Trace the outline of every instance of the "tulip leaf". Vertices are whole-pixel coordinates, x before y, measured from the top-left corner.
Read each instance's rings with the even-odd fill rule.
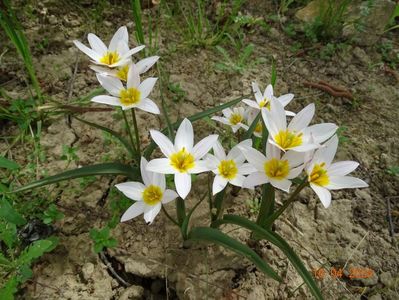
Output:
[[[50,184],[56,183],[61,181],[84,177],[88,176],[103,175],[123,175],[133,180],[137,180],[140,176],[140,173],[138,169],[125,164],[117,163],[105,163],[99,164],[86,166],[72,170],[66,171],[62,173],[35,181],[24,186],[18,188],[13,192],[19,192],[28,190]]]
[[[242,140],[249,139],[253,133],[261,117],[261,113],[259,112],[257,116],[255,118],[251,124],[249,128],[244,134],[242,138]]]
[[[235,215],[225,215],[222,220],[218,220],[213,224],[218,226],[222,224],[234,224],[248,229],[255,233],[257,237],[265,239],[269,241],[281,249],[284,254],[285,254],[304,281],[309,288],[314,297],[319,300],[323,299],[321,292],[313,278],[311,274],[306,268],[301,260],[298,256],[294,251],[282,237],[276,233],[268,229],[263,228],[251,221],[245,218]]]
[[[278,281],[282,281],[279,275],[260,257],[251,249],[247,246],[234,239],[222,232],[217,229],[213,228],[203,227],[195,227],[190,231],[189,236],[189,240],[198,240],[210,242],[220,245],[231,250],[236,253],[241,255],[245,257],[252,262],[263,272],[267,275],[274,279]]]
[[[228,102],[223,104],[203,111],[186,118],[192,122],[202,119],[222,110],[229,107],[239,103],[243,98],[247,97],[247,94],[246,96],[240,97]],[[144,156],[148,159],[157,146],[155,142],[153,140],[147,147],[144,152]],[[183,120],[180,120],[172,124],[173,128],[176,130],[182,121]],[[164,128],[161,133],[167,134],[168,132],[168,128]]]
[[[103,126],[81,119],[77,117],[73,117],[77,120],[90,126],[97,128],[106,132],[110,134],[119,140],[127,150],[132,156],[133,157],[137,154],[130,144],[125,138],[115,131]]]

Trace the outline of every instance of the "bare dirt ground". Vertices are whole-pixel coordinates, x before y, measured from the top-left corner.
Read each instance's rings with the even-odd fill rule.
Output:
[[[381,61],[381,56],[374,47],[362,48],[350,44],[322,61],[315,52],[297,56],[289,50],[294,40],[286,36],[278,23],[269,32],[255,31],[246,35],[246,42],[255,44],[255,58],[265,58],[264,62],[247,69],[243,74],[230,74],[215,70],[214,65],[221,58],[211,49],[188,49],[180,46],[178,37],[170,32],[161,17],[158,39],[162,64],[169,73],[171,82],[178,83],[186,93],[183,99],[168,104],[174,118],[187,116],[251,92],[250,83],[255,79],[263,86],[270,81],[271,57],[275,57],[278,73],[277,94],[292,92],[296,96],[288,108],[296,112],[309,103],[316,103],[316,122],[333,122],[348,129],[343,133],[347,138],[340,148],[336,159],[355,160],[361,163],[355,175],[370,183],[369,189],[336,191],[330,208],[324,209],[310,189],[303,191],[298,200],[276,224],[276,231],[286,238],[311,270],[325,269],[327,274],[318,281],[326,299],[399,299],[399,258],[394,243],[399,231],[399,177],[387,173],[387,169],[399,163],[398,133],[399,83],[375,65]],[[44,256],[34,267],[34,279],[24,286],[21,299],[237,299],[305,299],[312,298],[305,285],[282,253],[266,243],[261,243],[256,249],[285,279],[281,285],[268,278],[247,261],[224,249],[211,245],[195,245],[190,249],[183,249],[179,231],[161,214],[150,227],[140,217],[120,225],[112,232],[118,241],[118,247],[108,250],[104,259],[94,254],[88,233],[91,228],[103,226],[108,218],[107,197],[110,188],[125,178],[98,178],[81,191],[78,181],[67,182],[52,190],[58,206],[66,217],[56,225],[61,244],[51,253]],[[39,79],[45,92],[62,103],[86,94],[98,86],[94,73],[88,68],[89,60],[72,45],[72,39],[83,40],[87,32],[95,32],[101,37],[110,37],[119,26],[126,24],[132,34],[133,26],[129,9],[119,3],[103,13],[103,21],[95,23],[85,4],[76,5],[67,1],[44,1],[37,5],[31,4],[30,16],[24,15],[23,24],[30,42]],[[50,119],[40,140],[47,159],[40,167],[50,175],[68,168],[99,162],[106,156],[116,160],[123,159],[123,155],[106,142],[101,132],[73,120],[70,124],[64,116]],[[2,85],[12,96],[23,96],[27,93],[21,63],[11,49],[3,58],[0,77]],[[355,97],[354,101],[334,97],[303,85],[304,80],[314,82],[321,80],[349,89]],[[254,195],[242,190],[238,197],[229,197],[227,212],[252,217],[246,201]],[[110,112],[88,112],[80,115],[85,119],[122,131],[120,124]],[[149,114],[139,114],[143,145],[149,142],[148,129],[164,127],[161,120]],[[67,165],[61,158],[63,145],[77,147],[78,161]],[[187,206],[192,207],[196,202],[207,177],[203,174],[195,183]],[[350,279],[350,268],[370,268],[374,274],[368,279]],[[259,7],[249,5],[246,10],[257,17],[272,11],[267,3]],[[202,203],[192,223],[202,224],[206,221],[207,205]],[[223,228],[245,243],[249,236],[248,232],[228,227]],[[30,149],[19,147],[12,151],[22,166]],[[390,237],[387,219],[387,201],[390,201],[395,237]],[[203,122],[194,125],[201,137],[215,130]],[[345,267],[343,278],[334,278],[328,272]],[[114,270],[131,285],[126,288],[109,269]],[[11,134],[17,129],[9,126],[1,131]],[[151,97],[160,104],[159,91]],[[156,7],[144,12],[155,15]],[[37,47],[45,38],[46,47]],[[167,209],[172,215],[175,208],[171,205]],[[218,126],[219,131],[227,130]]]

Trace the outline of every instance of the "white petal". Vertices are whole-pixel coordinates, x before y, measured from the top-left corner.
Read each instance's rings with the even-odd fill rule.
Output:
[[[288,160],[290,167],[292,168],[304,163],[305,161],[305,153],[302,152],[288,151],[283,155],[284,156],[280,159],[284,160]]]
[[[203,160],[198,160],[200,161],[195,161],[195,164],[193,168],[189,170],[189,173],[192,174],[196,174],[209,171],[210,170],[208,161]]]
[[[140,166],[141,176],[143,181],[145,185],[145,186],[149,186],[149,185],[153,184],[153,179],[152,181],[153,173],[153,172],[147,170],[146,167],[148,163],[148,161],[143,157],[141,157]]]
[[[121,41],[128,45],[128,32],[126,26],[122,26],[116,31],[111,40],[109,46],[109,51],[113,51],[117,50],[117,47],[118,45]]]
[[[160,173],[153,172],[152,175],[152,179],[153,185],[160,187],[162,191],[164,191],[166,187],[166,182],[165,175]]]
[[[168,157],[174,153],[175,151],[174,147],[172,143],[164,134],[159,131],[155,130],[150,130],[150,133],[151,137],[154,141],[159,147],[163,154],[167,157]]]
[[[140,80],[139,73],[137,69],[136,65],[132,64],[131,65],[128,71],[127,78],[127,88],[133,88],[131,87],[137,88],[140,90],[139,86],[140,84]],[[140,98],[143,99],[147,97],[148,95],[148,94],[144,96],[140,94]]]
[[[286,94],[279,97],[277,99],[282,105],[284,107],[290,103],[294,97],[294,94],[288,93],[290,94]]]
[[[266,88],[264,92],[264,97],[270,100],[274,98],[273,95],[273,88],[271,84],[269,84]]]
[[[258,151],[253,148],[245,147],[240,147],[241,150],[243,154],[251,165],[252,165],[258,170],[262,172],[264,171],[264,163],[266,162],[266,158],[262,153]]]
[[[218,140],[214,143],[213,147],[213,151],[215,156],[218,160],[224,160],[226,159],[226,155],[222,145],[221,144]]]
[[[136,63],[136,66],[140,74],[144,73],[150,69],[159,59],[161,57],[157,56],[150,56],[152,57],[145,58]]]
[[[342,162],[338,162],[331,164],[327,171],[330,176],[336,176],[336,175],[340,176],[344,176],[350,173],[356,169],[359,165],[359,163],[354,161],[340,161]]]
[[[314,115],[315,111],[315,107],[314,103],[312,103],[308,105],[298,113],[297,114],[291,121],[288,127],[289,130],[297,131],[297,132],[301,131],[307,127],[311,121]]]
[[[131,199],[138,201],[142,200],[142,194],[145,188],[144,184],[139,182],[124,182],[126,183],[121,183],[114,186],[126,196]]]
[[[218,167],[220,163],[220,160],[215,157],[215,156],[211,154],[207,154],[204,159],[208,168],[208,170],[213,170],[211,171],[217,170]]]
[[[310,133],[313,135],[315,143],[321,143],[328,139],[329,138],[335,133],[338,128],[337,124],[331,123],[321,123],[323,124],[318,124],[310,126],[304,131],[304,135],[308,133]]]
[[[113,77],[107,76],[105,76],[101,74],[96,74],[96,76],[98,80],[104,89],[105,89],[112,95],[116,97],[119,97],[120,95],[120,91],[124,89],[124,87],[122,83],[119,79]]]
[[[165,158],[160,158],[158,159],[154,159],[150,161],[147,165],[147,170],[152,171],[150,172],[155,172],[163,174],[175,174],[177,171],[171,166],[170,161],[169,159]]]
[[[102,40],[98,38],[95,34],[89,33],[88,36],[88,40],[91,47],[95,52],[100,53],[104,53],[104,55],[107,51],[108,50],[106,46],[102,41]]]
[[[141,202],[137,202],[130,206],[122,216],[121,218],[121,222],[124,222],[131,219],[136,217],[144,212],[144,206],[145,206],[144,202],[140,201]]]
[[[292,117],[296,115],[296,113],[289,111],[286,110],[285,112],[286,116],[291,116]]]
[[[297,167],[290,170],[288,175],[287,178],[287,179],[291,179],[295,178],[299,176],[303,170],[304,166],[303,165],[298,167]]]
[[[305,152],[315,149],[319,147],[319,145],[315,144],[304,144],[304,145],[293,147],[288,149],[290,150],[298,152]]]
[[[117,75],[117,71],[115,70],[104,67],[97,65],[90,65],[89,67],[97,73],[108,76],[112,76],[116,77]]]
[[[241,150],[240,151],[240,147],[252,147],[252,141],[251,139],[247,139],[234,146],[228,154],[226,158],[227,159],[229,160],[232,159],[236,161],[236,163],[241,164],[245,161],[245,158]]]
[[[163,193],[162,204],[164,204],[168,203],[172,201],[178,197],[178,194],[173,190],[168,189]]]
[[[148,205],[144,206],[144,218],[146,222],[147,223],[151,224],[157,215],[160,211],[162,206],[161,203],[158,203],[158,204],[151,206]]]
[[[190,175],[186,173],[176,173],[174,177],[175,181],[176,190],[179,195],[184,200],[189,193],[191,189],[191,175]]]
[[[266,156],[268,159],[275,158],[280,159],[281,155],[281,149],[277,147],[273,144],[268,141],[266,145]]]
[[[217,116],[213,116],[211,119],[222,123],[226,125],[230,125],[230,121],[229,123],[228,119],[221,117]]]
[[[111,96],[103,95],[98,95],[100,96],[96,96],[91,99],[92,102],[100,103],[115,106],[121,106],[121,104],[119,98]]]
[[[368,184],[362,180],[361,179],[349,176],[331,176],[329,177],[330,183],[325,187],[331,190],[334,190],[348,188],[359,188],[368,187]]]
[[[260,109],[259,104],[255,101],[247,99],[243,99],[242,102],[243,102],[251,107],[259,110]]]
[[[123,52],[122,59],[128,58],[138,52],[145,48],[145,46],[143,45],[136,47],[124,53]]]
[[[229,181],[231,184],[239,187],[243,187],[244,182],[246,179],[246,177],[240,174],[237,174],[233,179]]]
[[[260,90],[259,86],[256,82],[252,82],[252,89],[257,103],[261,102],[263,100],[263,96]],[[259,109],[259,104],[258,107]]]
[[[274,99],[271,99],[271,108],[270,112],[272,121],[277,127],[279,132],[281,130],[286,130],[287,121],[286,120],[286,114],[284,108],[280,102],[276,99],[272,98]],[[270,111],[265,108],[261,110],[264,111],[268,112]]]
[[[150,98],[147,98],[143,99],[138,103],[136,107],[144,111],[155,114],[160,114],[160,111],[158,107],[153,100],[149,99]]]
[[[152,77],[145,79],[140,85],[138,88],[138,89],[141,93],[141,97],[144,98],[146,98],[151,92],[154,87],[155,83],[157,82],[157,78]]]
[[[272,138],[279,133],[280,130],[285,130],[286,125],[283,126],[283,128],[279,128],[277,124],[274,122],[273,117],[271,112],[266,109],[262,109],[261,111],[262,115],[263,122],[264,122],[269,133],[269,137],[270,135]]]
[[[290,180],[287,179],[277,180],[269,178],[271,185],[288,193],[291,185],[292,184]]]
[[[89,48],[80,42],[76,40],[73,41],[76,46],[80,50],[90,57],[92,59],[95,61],[99,61],[101,57],[101,54],[96,52],[93,50]]]
[[[328,166],[330,165],[336,153],[338,145],[338,139],[337,135],[334,135],[331,139],[324,144],[323,147],[319,148],[315,153],[313,158],[313,162],[316,163],[323,162]]]
[[[311,183],[310,184],[311,188],[313,189],[319,198],[325,208],[327,208],[330,206],[331,202],[331,193],[325,188],[315,184]]]
[[[265,183],[269,182],[269,181],[264,172],[255,172],[246,177],[246,178],[244,181],[243,186],[244,188],[248,188],[253,189],[255,185],[256,186],[261,185]]]
[[[252,165],[248,163],[245,163],[238,167],[238,174],[247,175],[252,173],[257,172],[257,169]]]
[[[184,146],[188,152],[191,152],[193,147],[194,139],[193,132],[193,128],[191,122],[187,119],[185,118],[180,125],[176,133],[175,140],[175,149],[176,151],[180,151]]]
[[[199,159],[201,159],[204,155],[208,153],[211,148],[213,147],[216,142],[218,138],[218,135],[211,135],[207,137],[206,137],[197,143],[194,147],[192,151],[193,154],[196,160]]]
[[[228,182],[226,179],[221,176],[217,175],[216,175],[213,182],[212,191],[213,195],[217,194],[218,193],[223,190],[226,186]]]

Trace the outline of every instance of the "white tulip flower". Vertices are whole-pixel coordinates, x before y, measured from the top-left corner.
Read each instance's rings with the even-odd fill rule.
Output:
[[[174,144],[163,134],[156,130],[151,130],[150,133],[152,138],[166,157],[167,158],[162,158],[151,160],[147,166],[147,170],[164,174],[174,174],[174,179],[177,192],[182,199],[185,199],[191,189],[191,174],[196,174],[208,171],[210,170],[205,161],[201,160],[209,151],[214,145],[218,138],[218,135],[211,135],[203,139],[194,146],[194,136],[192,124],[188,119],[184,119],[180,125],[176,133]]]
[[[153,77],[145,79],[141,84],[138,70],[133,63],[127,75],[127,84],[126,89],[123,84],[119,79],[108,76],[97,74],[97,78],[104,89],[106,89],[112,96],[104,95],[96,96],[90,100],[93,102],[116,106],[120,106],[124,110],[136,108],[155,114],[160,114],[159,108],[151,99],[147,98],[158,79]]]
[[[243,99],[242,101],[251,107],[257,110],[262,110],[262,108],[267,108],[269,111],[271,108],[273,98],[276,100],[284,107],[290,103],[294,97],[294,94],[286,94],[279,97],[275,97],[273,93],[273,88],[271,84],[267,86],[263,94],[262,94],[258,85],[256,82],[252,82],[252,87],[256,101],[248,99]],[[286,115],[290,116],[294,116],[296,114],[290,111],[286,111]]]
[[[208,154],[206,158],[209,167],[216,176],[215,176],[212,189],[214,195],[218,193],[224,189],[228,183],[242,188],[245,179],[245,175],[247,175],[257,171],[253,166],[245,162],[244,164],[245,158],[239,147],[252,147],[252,140],[248,139],[248,140],[243,141],[232,148],[230,152],[226,156],[226,154],[221,144],[217,141],[213,147],[214,155]]]
[[[282,106],[279,101],[273,99],[272,104],[271,111],[267,110],[262,110],[262,116],[267,128],[269,132],[269,142],[284,151],[291,150],[299,152],[305,152],[320,147],[320,143],[326,140],[334,134],[338,127],[332,123],[325,123],[308,126],[314,116],[315,110],[315,106],[313,103],[308,105],[297,114],[290,122],[287,127],[286,115]]]
[[[125,65],[129,62],[131,56],[145,48],[145,46],[143,45],[130,49],[128,45],[128,32],[126,26],[121,26],[116,32],[113,36],[110,42],[108,48],[101,39],[94,34],[90,33],[88,35],[88,39],[91,49],[79,41],[75,40],[73,41],[76,46],[83,52],[91,58],[93,63],[106,66],[111,68],[120,66]]]
[[[243,187],[253,189],[254,186],[261,185],[265,183],[269,183],[273,186],[286,192],[289,192],[291,184],[290,180],[298,176],[302,172],[303,168],[304,157],[303,153],[300,153],[292,151],[287,151],[281,158],[281,153],[280,149],[267,142],[266,149],[266,156],[254,148],[241,146],[240,149],[247,160],[256,170],[256,172],[250,174],[244,181]]]
[[[95,65],[91,65],[90,68],[96,72],[100,74],[117,78],[124,82],[128,81],[127,80],[127,77],[129,70],[133,64],[131,60],[130,59],[127,63],[127,64],[111,69],[106,67]],[[135,68],[136,66],[138,74],[140,75],[146,72],[158,61],[160,57],[158,56],[150,56],[152,57],[145,58],[135,63]]]
[[[141,174],[144,184],[140,182],[128,182],[117,184],[116,188],[122,192],[127,197],[133,200],[137,201],[127,209],[127,211],[121,216],[121,223],[136,217],[144,212],[144,218],[147,223],[151,224],[161,209],[162,204],[165,204],[177,198],[178,196],[176,192],[166,188],[165,175],[151,172],[146,169],[148,163],[146,159],[142,156],[140,166]]]
[[[352,172],[358,167],[359,163],[352,161],[344,161],[333,163],[332,162],[337,150],[338,142],[338,138],[335,134],[324,146],[316,151],[312,159],[305,169],[308,176],[308,181],[311,187],[317,195],[325,208],[329,207],[331,203],[331,194],[329,190],[335,190],[349,188],[359,188],[368,187],[367,183],[360,179],[346,175]]]
[[[241,128],[248,130],[248,126],[244,124],[246,118],[245,109],[242,107],[238,107],[231,109],[232,108],[227,108],[221,111],[223,112],[224,117],[214,116],[210,119],[223,123],[223,124],[231,126],[233,133],[235,133]]]

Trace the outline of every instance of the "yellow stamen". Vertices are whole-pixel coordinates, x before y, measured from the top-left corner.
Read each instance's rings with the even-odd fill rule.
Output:
[[[320,186],[325,186],[329,184],[329,177],[327,171],[325,167],[325,163],[324,162],[320,164],[315,164],[310,175],[308,177],[308,181],[312,183],[316,184]]]
[[[270,178],[280,180],[284,179],[288,176],[289,172],[289,165],[288,160],[281,160],[274,158],[272,158],[272,159],[266,162],[265,162],[264,166],[265,174]]]
[[[269,99],[266,98],[264,99],[259,103],[259,107],[262,108],[266,106],[267,109],[270,110],[270,103],[271,103]]]
[[[297,134],[294,132],[292,132],[288,130],[288,129],[284,131],[282,130],[276,135],[274,137],[275,142],[282,148],[286,150],[287,149],[302,145],[302,133]]]
[[[229,119],[230,124],[235,125],[236,125],[242,121],[243,120],[243,116],[239,114],[232,114]]]
[[[231,180],[235,178],[238,172],[238,169],[236,164],[234,160],[222,160],[219,165],[218,168],[220,175],[226,179]]]
[[[120,102],[124,105],[126,106],[134,104],[138,104],[139,101],[140,103],[140,97],[141,93],[138,89],[134,88],[129,88],[120,91]]]
[[[123,81],[127,82],[127,76],[129,69],[129,65],[126,65],[120,68],[118,68],[116,76]]]
[[[181,173],[186,173],[187,171],[195,166],[195,160],[192,154],[190,153],[183,147],[181,150],[175,153],[170,156],[170,163],[172,167],[173,167]]]
[[[162,199],[163,194],[161,189],[159,186],[151,185],[146,188],[145,189],[142,194],[143,200],[147,205],[151,205],[152,206],[158,204]]]
[[[262,125],[261,121],[259,121],[256,126],[254,131],[257,133],[261,134],[263,129],[263,125]]]
[[[115,51],[107,51],[107,52],[101,59],[100,57],[100,62],[107,65],[111,65],[118,62],[120,59],[119,54]]]

